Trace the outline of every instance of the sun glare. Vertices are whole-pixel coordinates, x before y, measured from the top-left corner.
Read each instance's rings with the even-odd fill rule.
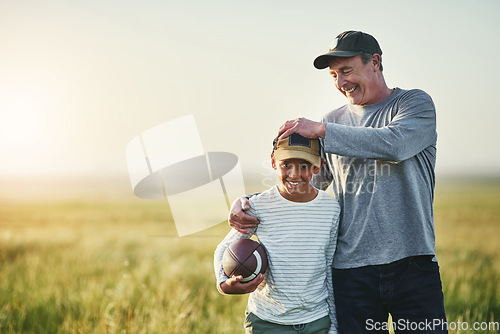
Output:
[[[44,129],[43,113],[44,115],[43,104],[36,97],[23,94],[18,94],[8,97],[0,107],[0,147],[4,149],[13,150],[20,149],[24,150],[31,147],[37,143],[43,135]]]

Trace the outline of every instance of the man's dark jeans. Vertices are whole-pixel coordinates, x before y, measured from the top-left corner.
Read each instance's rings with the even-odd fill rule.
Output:
[[[388,264],[348,269],[333,269],[333,283],[338,325],[340,334],[373,333],[388,333],[388,313],[392,315],[392,322],[395,333],[447,333],[446,319],[443,300],[443,295],[438,263],[432,261],[433,256],[418,256],[408,258]]]

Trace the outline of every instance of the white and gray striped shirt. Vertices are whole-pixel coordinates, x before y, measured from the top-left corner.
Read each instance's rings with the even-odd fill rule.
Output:
[[[217,248],[214,255],[214,264],[218,286],[228,278],[221,267],[223,254],[228,245],[236,239],[250,238],[254,233],[266,249],[268,254],[269,266],[265,279],[255,291],[249,295],[247,310],[264,320],[287,325],[308,323],[328,315],[332,318],[331,334],[335,332],[336,323],[332,283],[332,263],[336,245],[340,212],[340,207],[336,200],[321,190],[313,201],[305,202],[291,202],[281,196],[276,186],[250,199],[251,208],[248,213],[258,218],[260,222],[257,228],[247,235],[231,230]]]

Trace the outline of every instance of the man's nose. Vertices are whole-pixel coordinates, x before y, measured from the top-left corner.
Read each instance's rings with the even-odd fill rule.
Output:
[[[336,83],[338,88],[342,88],[343,86],[346,82],[346,81],[342,75],[340,74],[338,74],[336,78]]]

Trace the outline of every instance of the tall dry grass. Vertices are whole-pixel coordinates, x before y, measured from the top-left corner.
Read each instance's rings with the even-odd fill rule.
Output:
[[[118,201],[85,200],[52,202],[14,203],[0,206],[0,333],[241,333],[246,296],[222,296],[216,291],[212,264],[213,250],[228,230],[226,223],[190,237],[177,238],[166,202],[138,200]],[[435,208],[438,255],[441,267],[448,320],[472,323],[476,321],[500,321],[500,302],[498,284],[500,280],[500,250],[497,239],[500,235],[500,187],[495,185],[471,185],[456,188],[446,187],[437,190]],[[492,333],[496,331],[460,331],[460,333]]]

